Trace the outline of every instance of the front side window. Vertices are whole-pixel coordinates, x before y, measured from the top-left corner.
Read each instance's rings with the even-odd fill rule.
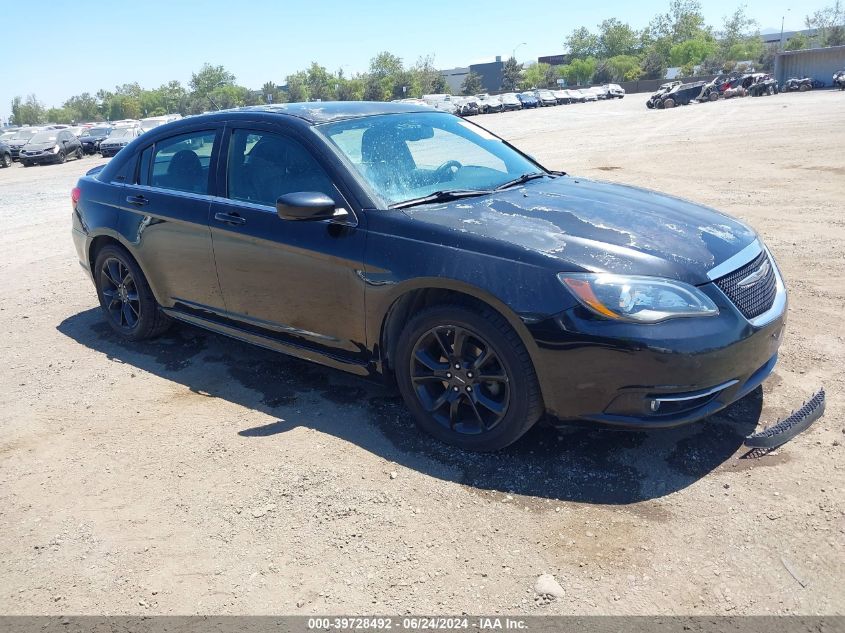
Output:
[[[459,118],[440,113],[414,113],[375,116],[323,124],[315,129],[340,151],[388,206],[443,191],[467,190],[488,191],[522,176],[540,171],[535,164],[481,128]]]
[[[335,189],[330,178],[309,152],[299,143],[289,138],[268,132],[245,130],[235,130],[232,134],[227,172],[228,198],[274,207],[279,196],[296,192],[321,192],[337,200]]]
[[[156,143],[153,157],[150,184],[155,187],[187,192],[205,194],[209,192],[209,172],[215,137],[215,131],[198,131],[167,138]],[[111,135],[112,139],[121,130],[117,130]]]

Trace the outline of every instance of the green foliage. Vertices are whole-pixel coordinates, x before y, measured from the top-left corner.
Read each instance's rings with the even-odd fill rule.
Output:
[[[613,57],[634,55],[639,50],[639,36],[628,24],[621,23],[617,18],[611,18],[603,21],[599,26],[597,50],[597,56],[603,59],[608,59]]]
[[[462,95],[472,95],[480,93],[483,89],[481,76],[473,72],[469,72],[462,83],[461,88]]]
[[[632,81],[640,78],[642,71],[638,57],[631,55],[618,55],[606,60],[606,65],[610,77],[609,81],[615,82],[624,81]]]
[[[833,4],[805,17],[805,24],[807,28],[817,29],[820,42],[824,46],[834,46],[845,45],[845,7],[841,0],[835,0]]]
[[[598,37],[592,33],[585,27],[581,27],[572,31],[565,41],[565,46],[569,53],[573,59],[583,59],[595,56],[598,52]]]
[[[290,102],[306,102],[309,100],[308,83],[308,74],[304,71],[300,71],[291,75],[286,78],[288,91],[288,98]]]
[[[234,85],[235,81],[235,76],[226,70],[222,65],[215,66],[205,63],[198,73],[194,73],[189,83],[192,92],[205,96],[213,92],[217,87],[227,85]]]
[[[712,56],[716,53],[718,46],[714,38],[707,35],[702,35],[701,37],[685,41],[675,45],[670,50],[670,62],[672,66],[696,65],[701,63],[706,59]]]
[[[522,77],[523,69],[522,64],[519,64],[515,58],[511,56],[505,63],[503,67],[503,88],[515,91]]]
[[[806,49],[809,45],[809,39],[802,33],[797,33],[788,39],[783,47],[787,51],[793,51]]]
[[[558,71],[547,63],[537,63],[525,69],[520,86],[522,89],[543,88],[547,88],[556,87],[556,81],[559,76]]]

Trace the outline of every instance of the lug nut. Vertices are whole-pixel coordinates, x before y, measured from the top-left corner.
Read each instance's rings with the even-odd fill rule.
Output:
[[[460,389],[456,386],[454,386],[453,389],[453,391],[458,392],[459,390]]]
[[[468,372],[467,375],[468,378],[473,378],[473,374],[472,372]]]
[[[467,392],[471,392],[472,391],[472,387],[471,386],[467,386],[466,389]]]
[[[451,372],[447,372],[446,375],[447,378],[451,379],[452,377],[452,376]]]
[[[459,363],[455,363],[455,369],[460,369],[460,365]]]

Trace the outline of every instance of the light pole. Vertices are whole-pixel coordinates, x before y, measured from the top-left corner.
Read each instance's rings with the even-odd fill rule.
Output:
[[[515,54],[516,56],[516,51],[522,46],[526,45],[528,43],[524,42],[523,42],[514,47],[514,48],[512,52],[512,58],[515,59],[516,59]]]
[[[782,23],[780,37],[780,50],[782,51],[784,47],[784,43],[783,38],[784,29],[785,13],[782,17]],[[787,12],[791,11],[791,9],[787,9]]]

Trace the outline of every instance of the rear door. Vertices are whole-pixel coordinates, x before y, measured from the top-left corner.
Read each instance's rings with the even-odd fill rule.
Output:
[[[132,235],[144,271],[159,301],[168,308],[176,304],[183,308],[224,310],[224,304],[217,279],[208,222],[212,194],[216,186],[216,164],[223,125],[211,124],[163,138],[142,149],[134,174],[124,187],[119,204],[125,210],[133,212],[124,216],[134,224],[122,233]]]

